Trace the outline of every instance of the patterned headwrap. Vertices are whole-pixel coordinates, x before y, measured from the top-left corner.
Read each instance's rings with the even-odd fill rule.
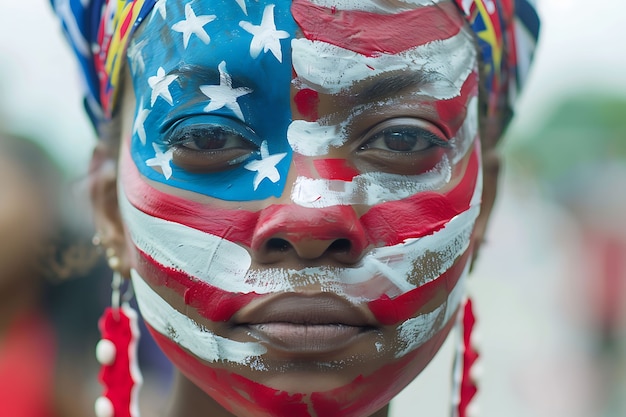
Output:
[[[79,60],[86,84],[86,107],[94,125],[98,126],[101,121],[111,119],[115,109],[117,87],[120,81],[126,49],[134,31],[155,6],[164,5],[166,0],[51,0]],[[487,94],[487,111],[491,114],[508,114],[512,108],[517,93],[524,83],[532,58],[539,32],[539,19],[531,0],[453,0],[463,12],[476,35],[484,68],[483,81]]]

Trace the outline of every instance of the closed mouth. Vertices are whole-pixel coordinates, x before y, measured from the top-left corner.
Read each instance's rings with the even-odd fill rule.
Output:
[[[376,323],[361,309],[340,298],[333,294],[323,293],[313,295],[293,293],[289,294],[280,294],[263,300],[259,304],[243,310],[234,317],[237,326],[245,327],[249,335],[276,350],[296,354],[319,354],[339,351],[357,342],[368,334],[377,333]]]

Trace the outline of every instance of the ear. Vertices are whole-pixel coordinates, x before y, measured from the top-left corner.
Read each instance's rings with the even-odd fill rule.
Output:
[[[100,141],[93,152],[90,169],[90,195],[93,207],[95,227],[105,248],[119,258],[120,262],[116,271],[126,278],[130,278],[130,258],[126,243],[125,232],[118,204],[117,189],[117,150],[111,149],[113,145]]]
[[[481,246],[484,241],[488,222],[495,202],[498,182],[501,164],[501,160],[499,152],[494,147],[482,153],[483,179],[483,186],[481,208],[480,213],[476,221],[473,233],[474,250],[470,269],[473,269],[474,265],[479,253]]]

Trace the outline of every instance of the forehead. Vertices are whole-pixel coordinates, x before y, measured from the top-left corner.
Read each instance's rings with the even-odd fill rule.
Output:
[[[454,4],[446,0],[312,0],[249,1],[245,0],[202,0],[185,3],[160,0],[135,34],[129,46],[128,55],[134,77],[150,77],[161,67],[166,74],[176,70],[180,81],[214,82],[220,77],[219,64],[226,61],[228,74],[233,74],[244,83],[256,84],[263,78],[277,82],[283,76],[299,85],[303,84],[330,93],[335,93],[364,79],[376,77],[389,71],[410,69],[431,74],[443,69],[442,61],[448,61],[447,68],[454,64],[454,51],[472,49],[472,39],[464,29],[464,19]],[[267,55],[274,59],[258,59]]]

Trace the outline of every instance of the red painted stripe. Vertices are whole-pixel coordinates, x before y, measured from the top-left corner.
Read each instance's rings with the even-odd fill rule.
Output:
[[[184,299],[185,304],[197,310],[200,315],[214,322],[227,322],[238,311],[244,306],[263,295],[255,293],[237,293],[226,291],[202,281],[179,270],[163,266],[147,254],[135,247],[137,253],[136,264],[137,270],[143,279],[153,287],[165,287],[171,289]]]
[[[319,95],[317,91],[305,88],[300,90],[295,94],[293,99],[296,106],[297,110],[304,119],[309,122],[316,121],[318,118]]]
[[[476,147],[470,159],[462,180],[450,191],[444,194],[433,192],[418,193],[406,199],[384,203],[374,206],[360,218],[359,223],[368,235],[367,239],[370,244],[389,246],[401,243],[406,239],[429,235],[439,230],[453,217],[468,209],[474,191],[479,165],[479,148]],[[129,155],[125,153],[123,157],[130,159],[124,163],[126,170],[122,176],[126,193],[131,204],[141,211],[151,216],[175,222],[228,240],[250,248],[253,240],[259,233],[258,226],[261,215],[265,218],[278,211],[287,212],[306,209],[298,206],[285,210],[288,205],[272,205],[258,212],[222,209],[161,192],[148,184],[141,176]],[[308,209],[312,213],[323,217],[324,209]],[[326,233],[328,238],[338,238],[338,233]],[[337,207],[329,207],[326,212],[330,215]],[[319,225],[310,222],[313,228]]]
[[[420,7],[413,10],[392,14],[378,14],[364,11],[340,10],[315,5],[306,0],[293,0],[291,10],[294,18],[307,39],[321,41],[359,53],[366,56],[375,56],[381,54],[396,54],[436,40],[448,39],[459,33],[465,22],[454,3],[446,2],[429,6]],[[430,23],[424,26],[425,21]]]
[[[226,409],[237,415],[269,415],[279,417],[310,417],[308,410],[308,405],[304,400],[305,394],[295,393],[289,393],[272,388],[244,377],[229,370],[215,365],[210,366],[196,358],[168,338],[146,325],[157,343],[170,359],[185,375]]]
[[[423,370],[440,348],[456,321],[451,319],[441,331],[419,348],[399,359],[391,361],[369,374],[364,374],[353,368],[363,366],[357,361],[352,361],[345,371],[357,374],[349,384],[328,391],[308,393],[288,392],[275,389],[233,372],[222,365],[208,364],[193,356],[170,339],[156,331],[147,323],[148,329],[159,346],[182,373],[205,392],[210,394],[217,402],[232,413],[240,415],[270,415],[276,417],[310,417],[310,408],[316,416],[333,417],[357,416],[369,414],[387,403]],[[251,374],[248,367],[245,374]]]
[[[385,366],[368,375],[361,375],[345,386],[324,392],[315,392],[311,394],[311,401],[317,416],[332,417],[359,416],[365,415],[365,407],[369,407],[369,411],[379,409],[390,401],[398,392],[404,388],[424,369],[441,347],[456,321],[452,318],[445,326],[430,339],[412,352],[393,362],[389,361]]]
[[[477,72],[472,72],[464,82],[459,96],[446,100],[437,100],[434,105],[441,121],[440,125],[446,135],[451,138],[456,136],[459,130],[463,125],[466,119],[468,110],[468,105],[471,99],[478,96],[478,76]]]
[[[479,146],[475,146],[462,179],[455,187],[446,193],[428,192],[419,193],[402,200],[380,204],[373,207],[359,219],[369,235],[369,241],[375,244],[393,245],[401,243],[407,239],[430,235],[444,227],[447,222],[455,216],[469,209],[476,185],[480,165]]]
[[[127,197],[131,204],[141,211],[151,216],[162,219],[179,223],[187,226],[249,247],[260,213],[243,210],[237,210],[221,209],[211,205],[201,203],[162,192],[149,185],[139,172],[128,151],[124,151],[123,156],[126,169],[122,176],[124,187]]]
[[[231,292],[221,289],[175,269],[164,266],[136,247],[137,255],[137,269],[142,278],[153,287],[165,287],[175,292],[184,299],[185,304],[197,310],[201,316],[215,322],[225,322],[231,319],[234,314],[252,301],[265,296],[264,294]],[[385,325],[397,324],[406,320],[414,315],[436,296],[450,293],[460,278],[471,250],[467,250],[454,264],[449,270],[433,281],[392,299],[385,295],[376,300],[368,302],[368,306],[379,322]]]
[[[360,172],[355,168],[349,165],[348,164],[346,159],[315,159],[313,162],[315,168],[321,178],[331,180],[352,181],[355,176],[359,175]]]
[[[430,302],[437,297],[447,297],[457,284],[462,274],[468,260],[469,255],[472,251],[470,247],[463,255],[456,260],[452,267],[436,279],[428,283],[392,299],[387,296],[382,296],[380,299],[369,302],[368,306],[378,321],[385,325],[390,325],[400,323],[405,321],[412,317]]]

